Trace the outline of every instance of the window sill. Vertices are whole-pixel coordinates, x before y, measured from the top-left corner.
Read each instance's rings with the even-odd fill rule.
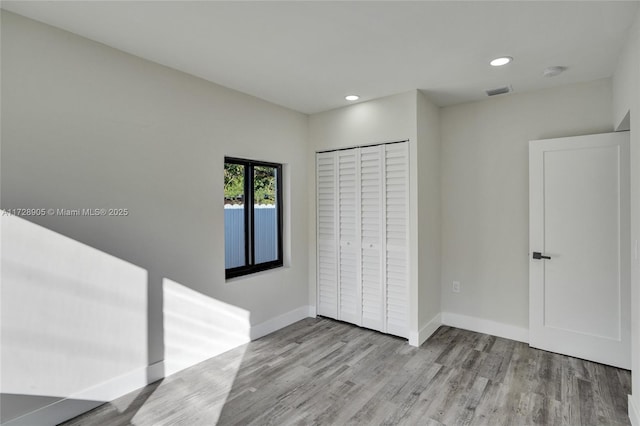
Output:
[[[242,278],[255,276],[257,274],[270,271],[274,269],[283,268],[284,266],[282,262],[273,262],[275,263],[265,264],[259,265],[228,270],[225,271],[225,282],[234,281]]]

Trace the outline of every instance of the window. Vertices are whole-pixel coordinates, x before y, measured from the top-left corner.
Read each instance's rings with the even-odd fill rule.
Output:
[[[226,278],[231,278],[277,267],[283,266],[282,225],[282,165],[273,163],[226,157],[224,171],[225,262]]]

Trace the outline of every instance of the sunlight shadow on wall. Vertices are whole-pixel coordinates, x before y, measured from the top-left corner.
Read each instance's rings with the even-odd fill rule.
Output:
[[[165,354],[164,359],[166,376],[239,346],[250,341],[250,312],[207,296],[169,279],[163,278],[163,296],[164,340]]]
[[[113,386],[113,380],[140,370],[143,375],[147,365],[147,271],[137,266],[18,217],[3,215],[1,225],[2,258],[1,337],[1,373],[0,392],[7,394],[44,397],[73,398],[95,401],[108,401],[120,395],[118,386]],[[3,404],[2,422],[41,407],[16,404],[17,411]]]

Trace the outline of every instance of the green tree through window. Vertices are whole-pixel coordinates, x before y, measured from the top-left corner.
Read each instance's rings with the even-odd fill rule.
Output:
[[[243,198],[244,190],[244,164],[225,163],[224,168],[224,188],[225,204],[243,204],[244,202]]]
[[[254,166],[254,202],[257,204],[271,205],[275,204],[276,182],[276,178],[273,167],[259,166]],[[224,170],[224,184],[225,204],[244,204],[244,182],[245,166],[241,164],[225,163]]]

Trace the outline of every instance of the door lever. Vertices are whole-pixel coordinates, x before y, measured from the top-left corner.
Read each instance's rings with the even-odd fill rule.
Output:
[[[543,255],[539,252],[533,252],[532,256],[534,260],[535,259],[551,259],[551,257],[549,256],[545,256]]]

